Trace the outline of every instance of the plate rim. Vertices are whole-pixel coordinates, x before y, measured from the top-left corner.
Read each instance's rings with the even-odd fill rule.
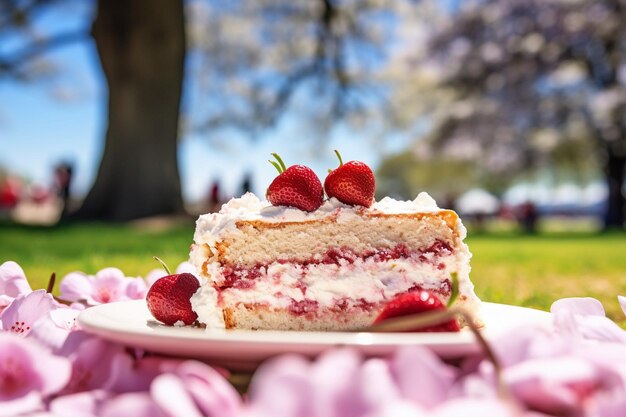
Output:
[[[306,345],[318,347],[327,347],[340,345],[359,346],[367,346],[374,345],[382,347],[412,345],[462,345],[475,343],[475,336],[468,330],[457,333],[399,333],[395,332],[383,333],[359,332],[248,330],[236,330],[214,329],[208,331],[199,328],[162,326],[155,321],[156,327],[151,329],[147,321],[144,327],[132,328],[118,328],[97,323],[99,314],[121,304],[146,311],[145,299],[103,304],[90,307],[82,311],[77,318],[80,327],[88,333],[97,335],[106,339],[121,342],[130,338],[148,339],[152,341],[165,339],[174,340],[183,340],[194,343],[209,343],[222,344],[239,343],[286,346],[295,346]],[[551,320],[551,313],[546,311],[533,308],[481,301],[481,307],[500,309],[523,310],[542,318],[535,322],[546,325]],[[489,327],[482,332],[488,337],[491,333]]]

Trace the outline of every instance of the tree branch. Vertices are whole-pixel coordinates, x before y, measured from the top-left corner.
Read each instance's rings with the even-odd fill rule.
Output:
[[[12,72],[33,59],[43,54],[52,50],[84,39],[88,37],[91,32],[87,29],[79,29],[79,30],[58,34],[43,40],[38,40],[16,52],[0,58],[0,75]]]

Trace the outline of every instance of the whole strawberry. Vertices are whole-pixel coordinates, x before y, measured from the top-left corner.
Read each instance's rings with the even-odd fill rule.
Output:
[[[346,204],[370,207],[374,200],[375,188],[375,178],[371,168],[362,162],[356,161],[351,161],[344,164],[339,152],[335,150],[336,155],[339,158],[340,166],[329,173],[324,182],[324,188],[328,197],[334,197]]]
[[[180,321],[186,325],[190,325],[198,318],[197,314],[193,311],[190,300],[192,295],[199,289],[199,281],[195,276],[189,273],[171,274],[168,268],[163,264],[169,275],[158,279],[151,287],[147,294],[146,298],[147,306],[154,318],[167,325],[171,326]]]
[[[277,206],[288,206],[297,208],[309,212],[314,211],[320,207],[323,201],[323,188],[321,182],[315,173],[308,167],[301,165],[294,165],[286,168],[284,163],[278,154],[272,153],[278,162],[269,161],[278,170],[279,174],[272,182],[268,188],[266,193],[266,197],[271,204]]]
[[[418,290],[412,292],[401,294],[390,301],[376,319],[373,324],[377,324],[385,320],[397,317],[435,311],[445,311],[446,307],[434,294],[429,291],[423,290]],[[437,325],[406,330],[412,332],[459,332],[460,328],[457,320],[454,319]]]

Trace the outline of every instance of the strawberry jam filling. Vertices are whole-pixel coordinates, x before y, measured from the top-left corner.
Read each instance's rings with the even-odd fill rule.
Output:
[[[358,261],[365,262],[372,260],[376,262],[383,262],[401,259],[408,259],[418,263],[430,264],[440,270],[445,269],[445,264],[439,259],[451,255],[455,252],[447,242],[437,240],[431,246],[421,249],[410,248],[403,244],[399,244],[392,248],[380,248],[362,253],[357,253],[348,248],[331,248],[321,256],[313,256],[303,261],[296,263],[302,267],[303,273],[306,273],[307,268],[318,265],[350,265]],[[254,287],[255,281],[266,273],[268,265],[264,264],[258,264],[251,267],[235,265],[222,267],[222,272],[224,280],[220,286],[222,290],[227,288],[246,289]],[[282,264],[291,264],[295,262],[288,260],[280,259],[275,262]],[[306,286],[301,290],[306,294]]]
[[[370,312],[381,308],[385,303],[367,301],[365,298],[350,299],[345,297],[336,300],[333,305],[324,308],[320,312],[320,306],[318,301],[309,299],[297,300],[291,299],[288,310],[292,314],[296,316],[307,316],[312,318],[320,313],[325,314],[329,313],[334,314],[343,315],[347,312],[357,310],[366,312]],[[428,291],[438,295],[445,300],[450,296],[451,288],[451,283],[448,279],[441,283],[440,288],[429,288]],[[407,292],[418,291],[424,289],[417,285],[410,288]]]

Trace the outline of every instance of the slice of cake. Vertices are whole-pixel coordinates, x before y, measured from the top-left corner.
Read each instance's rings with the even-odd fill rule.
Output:
[[[445,302],[451,295],[451,273],[458,273],[459,287],[458,303],[472,312],[480,305],[469,278],[471,254],[463,240],[467,232],[456,213],[450,210],[440,209],[428,194],[422,192],[414,201],[399,201],[387,197],[369,207],[348,206],[331,197],[315,211],[307,212],[293,208],[274,206],[249,193],[225,204],[219,213],[202,215],[198,220],[190,257],[198,272],[206,281],[192,299],[193,308],[208,326],[224,325],[228,329],[317,330],[338,330],[360,328],[371,324],[387,302],[397,295],[419,289],[430,290]]]

